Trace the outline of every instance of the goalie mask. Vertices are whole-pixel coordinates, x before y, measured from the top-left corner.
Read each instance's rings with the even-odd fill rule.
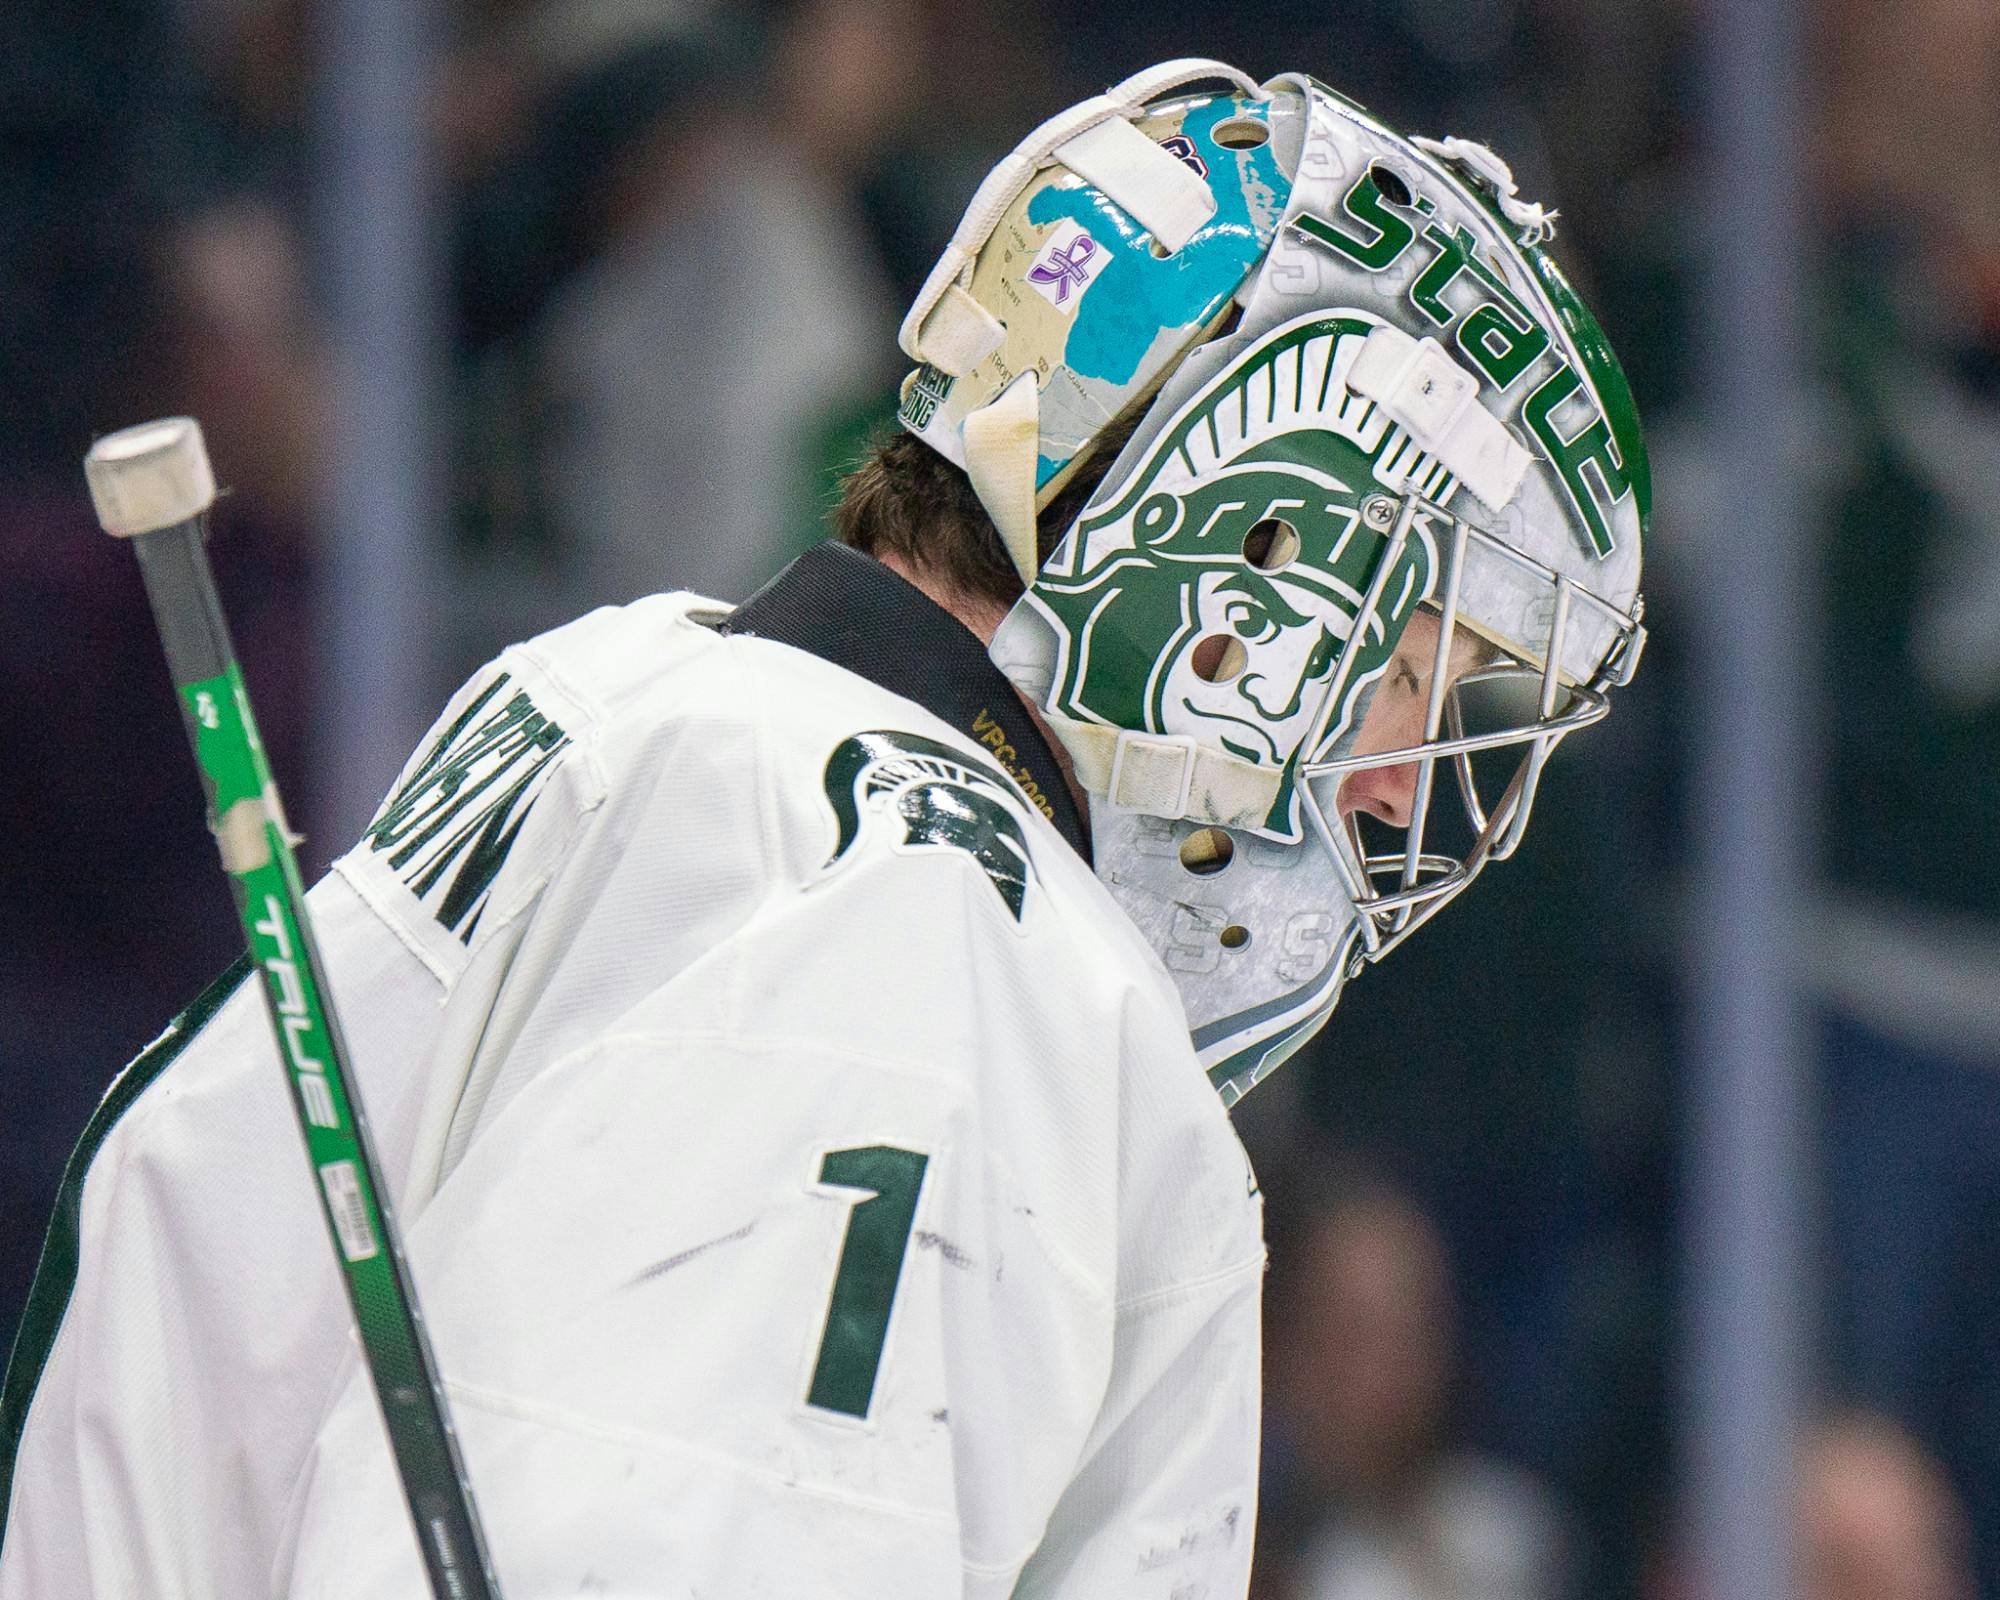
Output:
[[[1476,143],[1405,138],[1309,78],[1286,76],[1262,86],[1215,62],[1175,62],[1046,123],[987,179],[903,326],[903,347],[923,364],[905,381],[901,422],[965,469],[1029,587],[992,640],[993,659],[1050,722],[1090,796],[1096,870],[1175,977],[1202,1062],[1229,1103],[1318,1031],[1352,972],[1379,958],[1520,841],[1547,754],[1564,734],[1601,716],[1640,653],[1639,549],[1651,488],[1630,392],[1599,330],[1542,249],[1552,217],[1519,199],[1506,165]],[[1427,611],[1419,734],[1400,749],[1358,751],[1369,708],[1414,618]],[[1129,440],[1051,557],[1037,560],[1035,517],[1112,425],[1136,416]],[[1386,832],[1341,793],[1352,773],[1407,767],[1412,798]],[[1205,79],[1229,91],[1157,98]]]

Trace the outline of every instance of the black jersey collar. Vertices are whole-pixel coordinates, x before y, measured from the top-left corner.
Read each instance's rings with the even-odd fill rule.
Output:
[[[762,637],[801,649],[923,706],[987,751],[1087,862],[1090,858],[1088,834],[1052,750],[1011,685],[970,629],[906,580],[871,557],[829,541],[812,548],[731,613],[718,627],[722,633]]]

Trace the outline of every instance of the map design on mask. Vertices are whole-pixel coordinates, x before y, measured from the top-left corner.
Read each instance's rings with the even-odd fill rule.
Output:
[[[1457,490],[1450,476],[1373,402],[1347,391],[1345,377],[1377,319],[1360,312],[1317,313],[1274,330],[1193,398],[1152,442],[1141,466],[1086,512],[1044,569],[1029,598],[1058,635],[1048,709],[1074,720],[1182,737],[1283,775],[1272,807],[1259,833],[1293,843],[1303,836],[1297,777],[1301,766],[1350,733],[1413,610],[1433,589],[1439,561],[1427,524],[1419,518],[1384,580],[1350,663],[1342,664],[1388,546],[1399,497],[1412,490],[1441,505]]]
[[[961,429],[966,415],[991,401],[1023,371],[1036,371],[1040,397],[1037,487],[1045,492],[1096,435],[1161,376],[1222,310],[1271,246],[1292,189],[1270,138],[1253,145],[1218,143],[1218,129],[1269,122],[1270,109],[1262,102],[1219,96],[1185,100],[1142,116],[1137,126],[1205,177],[1213,171],[1217,211],[1181,249],[1164,258],[1152,253],[1152,236],[1110,199],[1058,163],[1037,176],[996,227],[975,268],[969,290],[1006,328],[1005,342],[960,379],[923,365],[905,387],[898,420],[952,460],[962,463]]]

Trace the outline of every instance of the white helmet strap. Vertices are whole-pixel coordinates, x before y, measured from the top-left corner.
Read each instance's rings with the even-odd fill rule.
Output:
[[[1349,390],[1374,401],[1410,434],[1411,438],[1492,509],[1499,511],[1513,500],[1533,458],[1498,418],[1477,402],[1480,381],[1432,338],[1418,339],[1386,323],[1369,333],[1348,375]]]
[[[1410,143],[1445,160],[1457,162],[1476,173],[1493,188],[1496,202],[1505,218],[1521,230],[1524,244],[1541,244],[1553,237],[1559,212],[1521,198],[1510,165],[1494,151],[1477,141],[1455,136],[1440,139],[1411,134]]]
[[[1190,168],[1153,141],[1123,116],[1109,118],[1065,142],[1054,153],[1055,159],[1090,183],[1133,217],[1169,253],[1178,251],[1216,214],[1217,202],[1207,183]]]
[[[1202,745],[1187,735],[1159,735],[1067,718],[1044,708],[1042,712],[1071,756],[1077,779],[1085,790],[1113,806],[1171,820],[1192,817],[1204,822],[1250,830],[1264,827],[1285,780],[1284,773]]]

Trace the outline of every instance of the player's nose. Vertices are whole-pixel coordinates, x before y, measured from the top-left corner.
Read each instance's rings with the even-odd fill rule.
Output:
[[[1358,813],[1369,815],[1393,827],[1407,828],[1411,818],[1418,767],[1414,762],[1396,765],[1363,769],[1349,774],[1342,782],[1338,796],[1338,809],[1343,818]]]

